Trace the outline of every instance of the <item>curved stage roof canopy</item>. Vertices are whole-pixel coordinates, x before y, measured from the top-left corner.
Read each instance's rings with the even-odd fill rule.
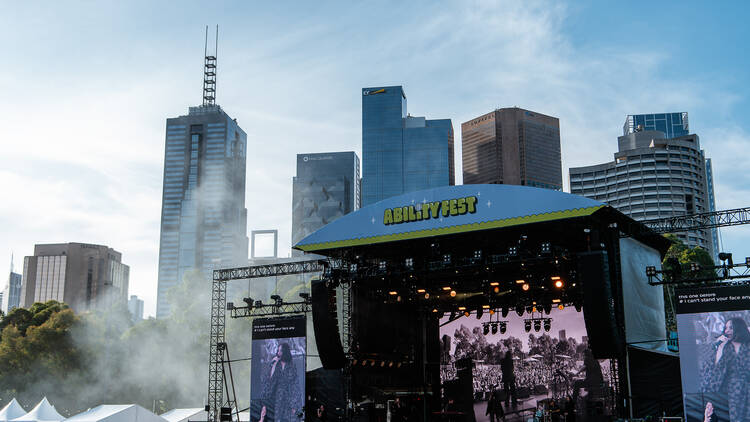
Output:
[[[608,206],[603,203],[580,196],[552,190],[510,185],[462,185],[443,187],[409,193],[386,199],[339,218],[308,236],[295,245],[296,249],[311,252],[388,242],[500,228],[577,217],[589,216],[600,209]]]

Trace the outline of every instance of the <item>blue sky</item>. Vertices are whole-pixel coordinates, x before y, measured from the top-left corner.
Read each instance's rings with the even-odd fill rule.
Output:
[[[292,3],[226,2],[218,3],[127,2],[6,3],[0,18],[4,65],[0,70],[0,138],[2,145],[0,160],[0,274],[7,274],[11,251],[17,255],[16,268],[37,243],[73,241],[106,244],[122,252],[124,262],[131,266],[131,292],[146,299],[146,313],[154,313],[165,119],[183,114],[200,101],[204,26],[220,24],[217,102],[248,132],[248,230],[279,228],[281,251],[289,250],[291,217],[291,182],[297,153],[361,149],[361,87],[383,85],[404,85],[411,114],[452,119],[458,145],[461,123],[498,107],[519,106],[560,118],[564,175],[568,168],[611,161],[627,113],[689,111],[691,131],[700,135],[702,146],[714,162],[718,209],[748,206],[747,150],[750,146],[750,74],[746,52],[748,6],[742,2],[723,2],[716,5],[703,2],[548,2],[544,1],[420,2],[306,2]],[[750,254],[750,226],[722,230],[724,249],[741,258]],[[457,147],[456,164],[460,175],[460,151]]]

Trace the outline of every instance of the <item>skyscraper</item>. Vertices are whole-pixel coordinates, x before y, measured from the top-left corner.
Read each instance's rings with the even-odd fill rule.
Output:
[[[614,161],[586,167],[570,168],[570,192],[605,202],[637,221],[707,212],[711,209],[706,161],[698,135],[692,134],[668,138],[663,131],[644,130],[641,124],[634,131],[618,137],[618,151],[614,155]],[[691,247],[701,246],[715,257],[712,229],[676,233],[679,239]],[[672,115],[681,113],[666,113],[663,115]]]
[[[144,306],[144,301],[140,299],[135,295],[131,295],[127,302],[129,313],[130,311],[132,322],[136,323],[143,320]]]
[[[187,115],[167,119],[166,131],[157,301],[157,318],[164,317],[171,313],[166,292],[182,281],[184,273],[191,269],[201,270],[207,277],[213,268],[246,264],[248,255],[247,212],[245,205],[246,157],[247,136],[240,126],[215,103],[216,56],[205,56],[203,105],[190,108]]]
[[[5,315],[11,310],[20,306],[22,285],[23,278],[22,275],[14,272],[13,258],[11,256],[10,272],[8,282],[8,284],[2,293],[2,304],[0,308]]]
[[[41,244],[35,245],[33,256],[24,257],[23,283],[21,291],[20,306],[26,308],[37,302],[52,300],[66,303],[77,312],[82,312],[95,309],[107,309],[117,304],[126,305],[129,281],[129,267],[121,262],[121,254],[108,246],[79,243],[64,243],[60,244]]]
[[[406,96],[401,86],[362,88],[362,164],[363,168],[362,189],[362,207],[389,197],[413,191],[455,184],[454,165],[454,140],[451,119],[428,120],[424,117],[415,117],[408,114]]]
[[[559,122],[557,118],[515,107],[498,109],[462,124],[462,150],[463,184],[504,184],[523,185],[558,190],[562,190],[562,172]]]
[[[360,207],[360,162],[355,152],[335,152],[331,153],[298,154],[296,175],[293,179],[293,203],[292,246],[308,235],[339,217],[356,210]],[[293,250],[293,256],[302,255],[301,251]]]

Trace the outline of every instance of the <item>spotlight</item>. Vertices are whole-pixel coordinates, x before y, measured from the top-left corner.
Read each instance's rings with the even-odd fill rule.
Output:
[[[511,256],[516,256],[518,251],[516,247],[514,246],[510,247],[509,247],[508,251],[508,255]]]
[[[467,309],[466,308],[465,306],[459,306],[458,309],[459,311],[463,311]]]
[[[491,330],[493,335],[497,334],[498,330],[498,324],[497,322],[493,322],[491,326]]]
[[[254,301],[253,298],[249,297],[247,297],[242,299],[247,305],[248,307],[252,308],[253,306]]]
[[[656,275],[656,267],[654,266],[647,266],[646,269],[646,274],[648,277],[652,277]]]
[[[455,311],[451,311],[449,318],[450,321],[452,321],[456,319],[456,313]]]
[[[541,330],[541,321],[539,320],[534,320],[534,329],[537,333],[538,332]]]
[[[422,294],[426,292],[426,290],[422,288],[418,289],[417,288],[417,293],[418,293]]]
[[[517,305],[516,308],[516,312],[520,318],[520,316],[523,316],[524,310],[524,309],[523,305]]]
[[[544,310],[547,315],[549,315],[551,313],[552,305],[550,303],[546,303],[544,306]]]
[[[530,285],[528,283],[524,283],[522,286],[522,288],[524,291],[528,291],[530,289]]]
[[[361,362],[361,365],[364,366],[367,364],[367,361],[363,359]]]
[[[453,297],[457,296],[455,295],[457,294],[455,290],[451,290],[450,292],[450,296]]]
[[[394,363],[392,362],[394,361],[389,361],[388,366],[390,368],[392,367]]]
[[[491,281],[490,286],[499,286],[500,283],[498,282],[492,282]]]
[[[529,314],[533,312],[535,308],[531,306],[527,306],[526,309],[526,313],[530,313]]]
[[[731,253],[721,252],[718,255],[719,260],[722,261],[728,261],[727,265],[731,267],[733,266],[732,255]]]
[[[544,322],[544,328],[545,332],[549,332],[551,328],[551,319],[545,319]]]
[[[495,292],[493,293],[499,293],[500,290],[499,287],[494,287],[493,291]]]
[[[470,313],[468,310],[464,312],[464,315],[467,317],[471,316],[470,315]]]
[[[451,287],[446,286],[441,288],[443,289],[441,290],[446,291],[450,291],[452,290]]]
[[[502,334],[506,334],[505,333],[507,329],[507,323],[503,321],[504,322],[500,322],[499,326],[501,335]]]
[[[559,289],[560,288],[562,288],[564,284],[562,280],[558,280],[554,282],[555,287]]]
[[[375,360],[373,360],[370,362],[370,366],[373,367],[374,367],[376,363]]]
[[[558,309],[560,310],[564,310],[565,308],[565,307],[562,303],[558,305]]]
[[[544,254],[549,254],[551,250],[551,245],[549,242],[545,242],[541,244],[541,253]]]
[[[489,311],[490,315],[494,315],[496,311],[494,309],[490,309]]]
[[[490,325],[488,323],[484,323],[486,324],[483,324],[483,333],[485,336],[489,334],[490,329]]]
[[[275,301],[280,301],[281,299],[282,298],[278,295],[271,295],[271,297],[270,298]]]
[[[381,368],[385,366],[386,362],[385,361],[381,361],[380,368],[381,366]]]
[[[235,307],[234,306],[233,302],[227,302],[226,306],[226,310],[231,310]]]
[[[480,320],[483,314],[483,306],[482,308],[478,308],[476,314],[476,318]]]
[[[538,311],[537,312],[537,308],[538,307],[534,306],[531,308],[531,312],[533,313],[537,313]]]
[[[413,267],[413,258],[406,258],[405,261],[405,267],[408,269],[412,269]]]
[[[400,368],[402,366],[402,362],[400,362],[397,364],[397,368]]]
[[[304,301],[308,301],[310,297],[310,294],[306,292],[301,292],[303,293],[299,293],[299,297]]]
[[[530,320],[526,320],[525,322],[524,320],[524,328],[527,333],[531,331],[531,322]]]
[[[501,314],[503,318],[506,318],[509,312],[509,311],[508,307],[503,307],[501,310]]]
[[[701,267],[700,266],[699,264],[695,262],[691,262],[690,265],[690,270],[691,272],[695,272],[699,271]]]
[[[581,312],[582,310],[582,304],[578,303],[574,303],[574,307],[577,312]]]
[[[254,306],[257,307],[261,307],[263,306],[263,302],[260,300],[256,300]]]
[[[394,296],[398,294],[398,292],[396,291],[389,291],[389,295]]]
[[[438,313],[438,309],[436,308],[435,308],[431,311],[434,313]]]
[[[746,257],[745,260],[745,266],[750,267],[750,257]]]
[[[430,294],[429,293],[425,293],[424,296],[425,299],[429,299],[430,298]]]
[[[356,366],[358,362],[358,360],[357,359],[353,359],[352,364],[354,366]]]
[[[525,282],[525,280],[521,279],[519,279],[514,282],[517,284],[524,284]]]

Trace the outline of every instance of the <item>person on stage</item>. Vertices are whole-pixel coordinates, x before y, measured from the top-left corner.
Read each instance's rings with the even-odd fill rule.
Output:
[[[715,345],[715,352],[710,355],[708,361],[702,366],[703,392],[716,392],[726,394],[729,406],[730,422],[741,422],[750,421],[750,332],[746,323],[742,318],[736,317],[725,321],[723,332]]]
[[[490,422],[499,422],[504,419],[504,412],[501,401],[499,398],[498,392],[493,388],[487,403],[487,406],[485,415],[489,415],[490,419]]]
[[[300,395],[300,387],[289,344],[280,342],[276,355],[271,361],[269,371],[266,380],[263,395],[260,422],[288,422],[300,420],[297,412],[301,407],[297,402]]]
[[[505,353],[505,357],[501,361],[501,367],[503,387],[505,394],[505,405],[508,406],[512,395],[512,403],[514,407],[517,406],[516,383],[512,353],[510,349]]]

